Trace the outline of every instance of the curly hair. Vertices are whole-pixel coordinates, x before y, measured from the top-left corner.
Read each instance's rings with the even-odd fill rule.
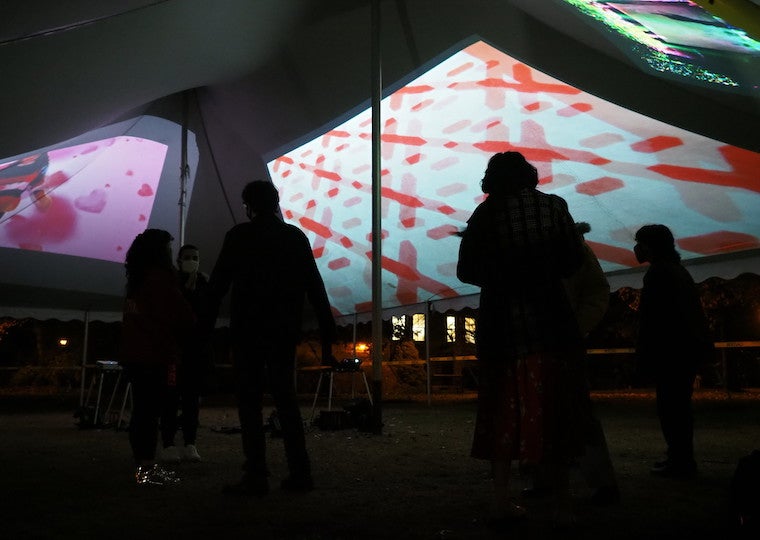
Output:
[[[275,186],[270,182],[263,180],[254,180],[246,185],[242,192],[242,198],[244,203],[249,210],[257,214],[273,214],[277,212],[279,203],[279,195]]]
[[[521,153],[514,151],[508,151],[495,154],[489,160],[485,174],[481,182],[481,188],[484,193],[497,196],[515,193],[525,188],[535,189],[538,184],[538,176],[537,169],[527,161]]]
[[[169,232],[161,229],[147,229],[142,233],[137,235],[127,252],[125,260],[125,264],[127,283],[126,288],[127,296],[131,297],[139,290],[149,269],[154,268],[162,268],[171,269],[173,265],[171,258],[171,253],[166,246],[174,239]]]
[[[667,226],[660,224],[651,224],[640,227],[635,234],[635,242],[646,245],[650,252],[653,259],[665,262],[677,262],[681,260],[681,255],[676,251],[674,237],[671,231]]]

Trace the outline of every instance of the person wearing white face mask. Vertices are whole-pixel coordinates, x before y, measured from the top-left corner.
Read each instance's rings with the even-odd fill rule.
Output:
[[[182,460],[198,462],[201,458],[196,447],[196,438],[199,421],[200,398],[206,384],[212,358],[211,344],[206,333],[195,331],[184,347],[182,361],[177,370],[176,392],[169,396],[161,420],[161,430],[163,449],[161,456],[164,462],[178,462]],[[199,271],[200,254],[197,247],[187,243],[180,248],[177,259],[179,284],[183,294],[192,307],[195,314],[199,315],[208,283],[208,277]],[[184,445],[184,450],[180,451],[175,444],[175,435],[181,426]],[[177,416],[181,407],[181,416]]]

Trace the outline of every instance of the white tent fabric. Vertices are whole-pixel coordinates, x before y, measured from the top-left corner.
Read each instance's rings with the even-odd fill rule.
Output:
[[[201,247],[201,269],[210,272],[226,229],[245,218],[238,198],[245,182],[270,176],[283,194],[283,211],[295,209],[293,184],[273,174],[268,161],[291,152],[365,108],[370,94],[369,0],[227,0],[216,4],[194,0],[117,0],[105,3],[7,0],[0,5],[0,60],[4,74],[0,92],[0,117],[9,129],[0,130],[0,174],[12,163],[51,148],[55,150],[116,137],[139,137],[167,146],[157,183],[139,182],[156,188],[153,208],[142,225],[165,228],[178,238],[179,157],[183,99],[189,99],[188,127],[194,138],[190,144],[197,156],[190,165],[194,181],[185,230],[186,240]],[[760,268],[760,180],[758,176],[760,93],[696,82],[677,74],[647,70],[620,38],[566,1],[401,0],[381,2],[383,75],[389,94],[425,73],[463,44],[481,40],[529,70],[533,77],[557,80],[590,96],[586,103],[608,103],[677,130],[677,136],[662,128],[647,150],[688,133],[693,140],[708,141],[699,163],[678,163],[684,169],[702,169],[713,177],[657,178],[666,188],[659,201],[647,196],[645,186],[605,205],[608,222],[592,223],[600,257],[615,264],[608,267],[613,287],[638,284],[642,270],[621,263],[633,226],[656,220],[672,225],[695,275],[730,277]],[[108,318],[119,312],[124,270],[119,260],[64,253],[64,243],[49,230],[46,236],[0,246],[0,314]],[[48,200],[70,199],[79,216],[91,217],[113,187],[92,187],[75,175],[42,198],[28,189],[1,210],[0,227],[6,239],[13,212],[17,229]],[[600,165],[598,169],[577,169],[544,186],[566,196],[577,190],[576,179],[612,179],[631,172],[622,165],[613,171]],[[399,313],[440,292],[419,286],[414,299],[388,289],[384,307]],[[475,186],[485,164],[485,154],[473,154],[460,182]],[[756,70],[760,53],[750,51],[731,73],[737,79]],[[473,291],[449,285],[451,302],[471,303]],[[521,93],[519,104],[546,114],[546,96],[529,103]],[[510,128],[500,138],[504,143],[532,145]],[[78,218],[79,230],[123,228],[123,221],[97,227]],[[130,132],[123,126],[162,125],[160,133]],[[368,300],[357,297],[337,312],[348,315]],[[583,139],[589,150],[599,148],[598,131]],[[459,213],[473,209],[477,200],[457,201]],[[549,161],[536,156],[545,178],[552,172]],[[447,268],[435,270],[450,273],[455,248],[448,246]],[[693,217],[712,223],[707,229],[694,228]],[[309,231],[317,252],[324,237]],[[571,211],[580,220],[587,209],[571,206]],[[321,252],[323,264],[343,264]],[[359,215],[370,213],[362,204],[353,210]],[[448,226],[460,227],[464,216],[458,216]],[[357,288],[367,286],[362,270]],[[307,180],[302,196],[311,197]],[[738,175],[739,163],[751,167]],[[314,198],[323,191],[313,183]],[[396,217],[384,216],[395,227]]]

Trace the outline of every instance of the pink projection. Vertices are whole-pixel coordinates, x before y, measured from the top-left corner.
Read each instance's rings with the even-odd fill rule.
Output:
[[[594,230],[587,237],[608,272],[637,265],[632,252],[634,230],[645,223],[665,223],[672,227],[684,259],[760,247],[760,155],[691,133],[616,106],[552,78],[482,42],[476,42],[437,65],[384,100],[382,114],[383,305],[388,307],[479,292],[477,288],[462,284],[454,276],[460,239],[452,234],[461,229],[482,197],[478,184],[491,154],[512,149],[522,152],[539,170],[541,189],[565,197],[576,220],[589,222]],[[343,314],[369,311],[371,303],[371,117],[369,109],[268,163],[270,174],[279,191],[284,218],[307,231],[334,308]]]
[[[15,161],[0,163],[0,247],[17,248],[123,262],[125,253],[134,237],[145,229],[150,217],[167,149],[165,144],[125,135],[80,145],[37,153]]]

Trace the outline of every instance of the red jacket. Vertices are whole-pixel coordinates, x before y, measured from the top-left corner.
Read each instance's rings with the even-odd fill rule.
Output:
[[[121,363],[128,365],[165,365],[180,363],[182,347],[195,327],[196,319],[190,304],[184,299],[173,270],[156,268],[150,271],[140,289],[134,296],[125,299],[122,324]]]

